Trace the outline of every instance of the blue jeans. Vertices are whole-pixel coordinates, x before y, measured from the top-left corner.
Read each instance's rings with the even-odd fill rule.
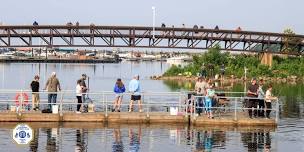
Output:
[[[198,114],[202,113],[204,105],[205,99],[204,97],[197,97],[197,102],[196,106],[197,108],[196,109]]]
[[[56,102],[57,98],[57,94],[48,94],[48,104],[49,102],[48,106],[50,110],[52,108],[52,104],[53,106]]]
[[[205,104],[206,110],[207,112],[211,112],[212,108],[211,110],[212,104],[212,99],[210,97],[206,97],[205,100]]]

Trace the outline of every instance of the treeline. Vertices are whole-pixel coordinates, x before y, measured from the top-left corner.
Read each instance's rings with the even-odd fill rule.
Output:
[[[175,76],[179,75],[190,76],[194,76],[198,75],[201,71],[203,65],[205,66],[208,76],[211,76],[212,72],[216,74],[220,74],[220,68],[223,64],[225,67],[225,75],[228,76],[233,75],[239,78],[244,77],[245,67],[247,68],[247,77],[278,77],[285,78],[289,76],[293,76],[302,77],[304,74],[304,58],[300,57],[290,57],[284,56],[286,57],[273,56],[273,63],[272,67],[267,66],[262,64],[258,55],[245,55],[247,54],[233,55],[227,52],[221,53],[220,46],[216,46],[208,50],[209,51],[200,55],[193,56],[193,62],[185,66],[176,66],[174,65],[165,72],[163,76]]]

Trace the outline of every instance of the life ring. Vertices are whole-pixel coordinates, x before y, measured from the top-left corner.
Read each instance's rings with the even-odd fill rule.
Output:
[[[25,93],[17,93],[15,97],[15,102],[18,107],[19,105],[19,99],[22,100],[23,98],[23,105],[28,105],[29,98],[27,94]]]

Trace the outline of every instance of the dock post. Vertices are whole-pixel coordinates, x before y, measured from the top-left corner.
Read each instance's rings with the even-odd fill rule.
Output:
[[[237,99],[235,97],[234,104],[234,119],[236,122],[237,118]]]
[[[181,101],[182,103],[181,97],[182,95],[180,91],[179,94],[179,103],[178,112],[181,112]]]
[[[147,103],[146,116],[148,119],[149,117],[149,107],[150,109],[149,103]]]
[[[60,105],[60,116],[63,116],[63,92],[60,92],[61,96]]]
[[[188,108],[189,102],[186,98],[186,105],[185,103],[186,109],[186,116],[188,116]]]
[[[105,98],[104,100],[105,96],[104,98],[104,92],[102,92],[102,109],[106,109],[105,108]],[[102,111],[104,112],[105,110]]]
[[[193,108],[194,106],[193,111],[193,117],[195,120],[196,116],[196,104],[197,98],[198,97],[194,96],[193,105],[194,103]]]
[[[108,109],[107,98],[104,98],[107,100],[105,102],[106,106],[105,104],[106,108],[106,111],[105,116],[108,117]]]
[[[276,115],[275,122],[278,123],[279,117],[279,100],[277,98],[276,103]]]
[[[23,90],[21,90],[21,100],[19,104],[19,106],[22,108],[19,108],[18,113],[18,114],[20,117],[23,109],[23,101],[24,99],[23,94]],[[17,100],[19,100],[18,98]]]

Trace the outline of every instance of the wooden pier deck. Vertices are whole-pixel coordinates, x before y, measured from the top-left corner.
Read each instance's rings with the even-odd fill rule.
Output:
[[[0,122],[97,122],[106,123],[137,124],[159,124],[157,123],[166,124],[191,124],[196,126],[209,125],[215,125],[238,126],[276,126],[277,124],[275,120],[273,119],[257,118],[253,119],[247,118],[246,113],[242,112],[237,113],[238,117],[235,120],[234,116],[228,113],[228,114],[220,116],[215,116],[213,120],[208,118],[204,115],[195,117],[193,117],[182,115],[171,115],[167,112],[152,112],[148,113],[144,112],[140,113],[136,112],[128,113],[129,112],[109,113],[100,112],[88,113],[84,113],[78,114],[74,112],[64,112],[61,114],[52,114],[37,112],[33,112],[24,112],[19,114],[14,112],[0,112]]]

